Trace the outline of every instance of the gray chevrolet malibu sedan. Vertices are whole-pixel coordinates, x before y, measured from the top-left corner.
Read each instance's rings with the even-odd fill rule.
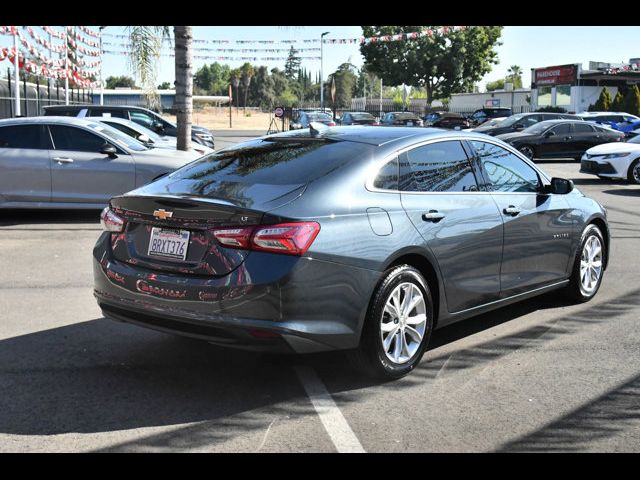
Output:
[[[169,151],[165,149],[151,148],[111,127],[100,122],[70,117],[53,117],[49,116],[0,120],[0,208],[57,208],[92,209],[103,208],[111,197],[139,187],[200,157],[198,152]]]
[[[588,301],[598,292],[609,257],[610,239],[605,208],[578,191],[569,180],[551,178],[507,144],[488,135],[432,129],[351,127],[317,127],[248,141],[204,157],[151,184],[112,199],[101,218],[105,229],[94,249],[95,295],[105,316],[167,332],[190,336],[221,345],[302,353],[345,349],[357,365],[372,375],[395,379],[412,371],[424,353],[433,329],[561,287],[578,302]]]

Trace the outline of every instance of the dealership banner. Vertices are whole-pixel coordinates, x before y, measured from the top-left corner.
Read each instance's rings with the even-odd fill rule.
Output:
[[[564,65],[560,66],[548,67],[540,69],[536,69],[534,76],[536,86],[559,85],[575,85],[577,80],[577,65]]]

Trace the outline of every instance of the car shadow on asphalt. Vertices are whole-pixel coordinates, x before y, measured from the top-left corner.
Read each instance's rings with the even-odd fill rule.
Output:
[[[640,197],[640,186],[637,187],[639,188],[632,189],[634,188],[624,189],[616,189],[604,190],[603,193],[612,195],[627,196]]]
[[[0,210],[0,227],[7,226],[35,225],[42,224],[53,224],[57,225],[68,224],[100,224],[100,210],[60,210],[8,209],[6,210]]]

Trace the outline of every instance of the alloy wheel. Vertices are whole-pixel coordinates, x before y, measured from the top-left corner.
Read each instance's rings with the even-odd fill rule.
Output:
[[[600,239],[595,235],[591,235],[585,243],[582,251],[580,263],[580,280],[582,289],[586,294],[590,294],[597,288],[602,272],[602,245]]]
[[[528,146],[524,146],[519,149],[519,151],[522,153],[528,158],[531,159],[533,159],[534,153],[532,148]]]
[[[426,305],[423,293],[414,283],[404,282],[397,286],[388,297],[383,310],[380,325],[380,332],[383,348],[387,358],[397,364],[407,363],[414,357],[419,350],[424,336],[427,325]]]

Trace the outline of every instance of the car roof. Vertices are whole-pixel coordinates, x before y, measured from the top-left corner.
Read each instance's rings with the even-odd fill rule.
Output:
[[[60,110],[67,111],[71,110],[78,111],[83,109],[90,108],[96,110],[141,110],[149,112],[155,113],[148,109],[143,107],[138,106],[126,105],[108,105],[86,104],[79,105],[52,105],[42,107],[46,110]]]
[[[491,138],[484,135],[472,132],[453,131],[438,128],[392,127],[349,126],[344,127],[339,126],[325,128],[318,134],[312,134],[310,129],[303,129],[274,134],[262,138],[290,140],[297,138],[312,140],[317,139],[325,139],[337,141],[348,141],[378,146],[390,144],[394,142],[403,143],[414,143],[422,140],[444,138],[449,138],[453,135],[457,137],[484,138]]]
[[[0,126],[11,125],[48,124],[63,124],[77,126],[87,126],[98,123],[93,117],[82,118],[63,116],[42,116],[40,117],[21,117],[5,119],[0,119]]]

